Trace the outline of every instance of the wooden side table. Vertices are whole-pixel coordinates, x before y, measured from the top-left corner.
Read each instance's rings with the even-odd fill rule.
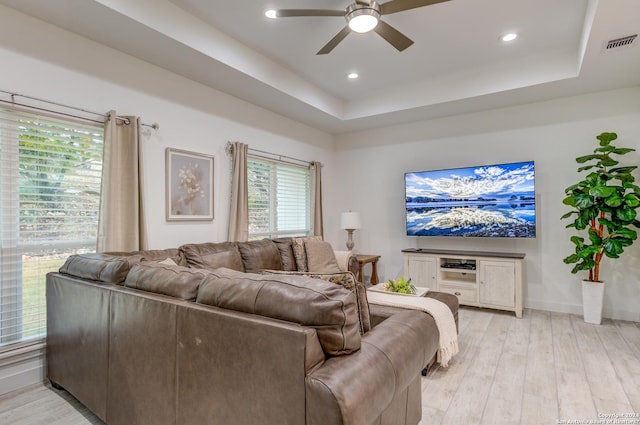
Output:
[[[364,284],[364,278],[363,269],[365,264],[370,263],[372,268],[371,281],[372,286],[379,283],[377,271],[377,262],[381,256],[375,255],[361,254],[363,255],[356,255],[359,265],[357,280]]]

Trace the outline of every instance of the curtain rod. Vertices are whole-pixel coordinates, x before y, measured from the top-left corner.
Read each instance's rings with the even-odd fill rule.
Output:
[[[268,155],[276,158],[280,161],[285,162],[283,158],[291,161],[295,161],[303,164],[309,166],[313,163],[312,162],[291,157],[284,155],[277,154],[252,148],[248,147],[248,153],[255,156]],[[273,158],[269,158],[263,156],[263,158],[268,159],[275,159]]]
[[[47,100],[12,92],[6,91],[0,89],[0,92],[11,96],[11,101],[0,100],[0,102],[23,107],[57,114],[84,120],[97,123],[102,123],[104,122],[84,117],[58,111],[15,102],[14,98],[19,97],[61,107],[78,111],[99,116],[106,118],[109,115],[102,113],[96,112]],[[160,126],[156,123],[150,124],[141,123],[142,126],[153,128],[154,130],[158,130]],[[127,124],[131,123],[129,119],[118,115],[117,118]]]
[[[252,148],[248,147],[248,154],[249,154],[255,157],[258,157],[269,160],[276,160],[294,165],[302,165],[311,166],[315,162],[300,159],[284,155],[273,153]],[[226,146],[226,150],[229,154],[233,149],[233,143],[229,141]],[[302,164],[297,164],[289,161],[296,161]],[[290,160],[288,161],[284,160],[285,159]]]

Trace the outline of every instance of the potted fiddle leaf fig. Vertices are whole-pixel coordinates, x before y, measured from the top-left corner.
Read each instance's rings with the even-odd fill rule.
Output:
[[[605,283],[600,280],[601,261],[606,257],[616,260],[637,238],[636,228],[640,228],[640,222],[637,217],[637,211],[640,206],[640,187],[634,184],[635,179],[632,173],[637,169],[637,165],[621,165],[616,158],[634,151],[636,149],[615,147],[612,142],[618,138],[616,133],[606,132],[598,135],[599,145],[591,154],[576,158],[576,162],[583,165],[578,168],[579,173],[586,172],[581,181],[565,189],[566,198],[562,202],[573,209],[561,217],[572,221],[566,227],[575,229],[584,236],[571,235],[571,241],[575,246],[575,252],[563,259],[566,264],[574,264],[571,273],[588,272],[588,279],[583,280],[583,305],[585,322],[600,324]]]

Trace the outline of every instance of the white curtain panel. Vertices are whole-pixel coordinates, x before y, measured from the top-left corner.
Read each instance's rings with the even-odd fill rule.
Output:
[[[315,161],[311,163],[311,167],[313,182],[313,191],[314,195],[313,204],[313,231],[314,235],[323,237],[323,224],[322,201],[322,179],[321,177],[322,163]]]
[[[231,143],[232,162],[231,201],[229,219],[228,241],[232,241],[243,242],[248,240],[248,221],[249,217],[248,206],[248,188],[247,167],[248,145],[237,141]]]
[[[97,252],[116,251],[133,251],[147,248],[147,244],[142,203],[142,180],[140,138],[140,118],[131,116],[118,117],[115,111],[109,111],[105,125],[102,182],[97,244]]]

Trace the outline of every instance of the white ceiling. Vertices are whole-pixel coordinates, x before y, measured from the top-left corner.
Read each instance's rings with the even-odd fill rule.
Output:
[[[271,8],[345,9],[350,0],[225,0],[0,0],[0,3],[157,65],[214,88],[331,133],[338,133],[385,125],[427,119],[603,90],[640,85],[640,41],[636,40],[632,46],[603,53],[602,46],[607,40],[640,33],[640,0],[455,0],[385,16],[383,20],[416,42],[400,53],[375,33],[351,34],[328,55],[314,54],[347,24],[342,17],[305,17],[270,20],[264,17],[264,11]],[[501,43],[500,36],[509,31],[518,32],[520,38],[509,44]],[[361,77],[354,81],[347,79],[348,72],[357,72]]]

